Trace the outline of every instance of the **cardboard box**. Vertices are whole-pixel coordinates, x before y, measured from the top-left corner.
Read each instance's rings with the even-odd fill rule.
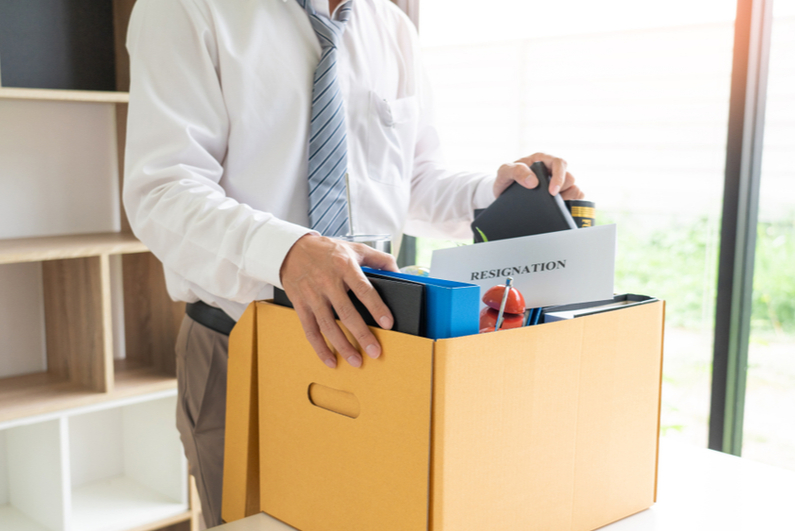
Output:
[[[333,371],[321,364],[306,340],[295,312],[261,301],[250,306],[231,336],[230,347],[223,518],[230,522],[261,510],[303,531],[405,531],[418,530],[447,531],[592,530],[649,507],[655,501],[660,399],[664,303],[659,302],[538,326],[435,341],[374,328],[384,352],[378,360],[365,359],[361,369],[342,363]]]

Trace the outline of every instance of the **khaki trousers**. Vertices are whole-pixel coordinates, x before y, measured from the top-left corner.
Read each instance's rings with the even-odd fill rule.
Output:
[[[207,527],[221,525],[221,504],[222,492],[228,346],[228,337],[202,325],[185,316],[182,322],[176,345],[178,391],[177,410],[177,426],[189,465],[190,474],[194,476],[201,502],[204,521]]]

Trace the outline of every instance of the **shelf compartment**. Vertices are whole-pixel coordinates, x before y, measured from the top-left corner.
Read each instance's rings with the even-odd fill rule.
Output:
[[[162,265],[151,253],[125,254],[121,258],[125,349],[124,362],[116,361],[118,379],[124,378],[123,372],[133,372],[145,377],[148,369],[150,376],[159,374],[171,378],[176,378],[176,362],[174,348],[181,322],[184,316],[184,303],[174,303],[167,293]]]
[[[109,260],[104,256],[45,261],[39,264],[18,264],[1,266],[0,273],[17,279],[18,267],[29,268],[22,276],[39,273],[41,285],[39,300],[28,300],[25,312],[35,317],[19,321],[7,318],[3,319],[4,338],[0,338],[0,348],[17,372],[5,373],[0,388],[0,422],[32,414],[40,414],[77,405],[93,399],[92,394],[109,393],[113,387],[112,348],[112,323],[108,311],[110,297]],[[46,354],[46,365],[18,363],[20,357],[41,358],[43,349]],[[0,299],[3,314],[13,316],[15,301],[12,296],[10,300]],[[19,331],[7,329],[11,326],[19,327]],[[40,338],[43,329],[44,341]]]
[[[45,414],[96,403],[176,388],[174,347],[185,305],[172,302],[167,294],[161,265],[151,253],[142,252],[115,257],[105,255],[6,265],[0,266],[0,278],[6,287],[20,284],[20,290],[29,296],[16,300],[10,290],[0,301],[1,330],[0,349],[4,368],[9,367],[0,380],[0,425],[27,416]],[[39,296],[30,298],[30,284],[37,282]],[[115,296],[115,307],[121,307],[121,315],[115,316],[111,310]],[[122,268],[111,268],[112,259],[119,259]],[[117,290],[113,290],[112,275],[116,275]],[[124,359],[114,360],[114,350]],[[33,318],[17,318],[19,312]]]
[[[187,467],[174,421],[176,397],[172,396],[123,406],[69,416],[69,451],[71,467],[71,531],[116,531],[145,525],[180,515],[188,511],[187,486]]]
[[[64,529],[67,511],[64,499],[64,474],[65,465],[62,452],[61,421],[57,419],[49,421],[0,430],[0,529],[7,531],[60,531]]]
[[[120,195],[120,179],[119,150],[124,148],[119,135],[117,111],[127,105],[99,105],[50,101],[0,100],[0,166],[13,186],[0,196],[0,239],[107,232],[118,232],[123,228]]]
[[[0,379],[16,375],[45,371],[46,367],[43,301],[43,290],[42,269],[40,263],[0,264],[0,331]],[[0,394],[4,387],[0,383]]]
[[[81,258],[104,255],[147,252],[148,248],[130,233],[110,233],[99,233],[61,236],[6,239],[0,240],[0,264],[45,261],[60,259]]]
[[[103,481],[99,481],[76,490],[72,493],[73,517],[71,523],[72,529],[79,531],[101,531],[115,529],[121,530],[144,523],[160,521],[174,515],[182,515],[186,510],[186,505],[179,503],[126,477],[118,477]],[[108,526],[112,523],[117,523],[116,529]]]
[[[108,360],[112,347],[112,337],[110,317],[105,309],[110,305],[110,293],[109,264],[107,256],[46,261],[42,263],[46,341],[47,345],[47,365],[49,373],[95,392],[106,392],[112,389],[112,369]]]
[[[22,88],[0,87],[0,99],[25,100],[64,101],[78,102],[101,103],[129,103],[129,93],[125,92],[107,91],[73,90],[50,89]]]

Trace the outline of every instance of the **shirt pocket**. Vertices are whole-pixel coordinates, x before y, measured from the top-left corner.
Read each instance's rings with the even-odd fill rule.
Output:
[[[370,179],[384,184],[397,185],[410,180],[412,171],[417,132],[418,106],[416,95],[390,101],[380,97],[375,92],[370,92],[367,144],[367,168]]]

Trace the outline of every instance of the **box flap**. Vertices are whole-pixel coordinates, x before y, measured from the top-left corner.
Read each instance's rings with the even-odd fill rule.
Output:
[[[431,515],[433,531],[488,529],[492,531],[514,531],[520,529],[542,529],[546,531],[589,531],[649,507],[654,502],[659,411],[663,302],[656,302],[544,325],[438,341],[434,357],[434,389]]]
[[[382,357],[373,360],[364,355],[362,368],[353,368],[343,361],[333,371],[321,363],[306,339],[294,310],[258,302],[259,384],[260,423],[261,507],[265,512],[303,531],[335,530],[390,531],[426,530],[428,524],[430,430],[433,340],[372,328],[383,349]]]
[[[257,355],[256,304],[252,303],[243,314],[230,335],[229,348],[226,425],[222,506],[222,519],[226,522],[234,521],[259,512],[259,455],[257,385]]]
[[[561,531],[570,529],[572,513],[572,477],[575,458],[576,416],[583,323],[579,319],[550,324],[437,341],[435,365],[432,471],[432,531],[482,530],[501,531],[530,530]]]
[[[579,318],[584,326],[578,412],[577,447],[575,477],[573,530],[591,530],[652,506],[655,496],[659,422],[661,369],[661,352],[664,303],[657,302]]]

